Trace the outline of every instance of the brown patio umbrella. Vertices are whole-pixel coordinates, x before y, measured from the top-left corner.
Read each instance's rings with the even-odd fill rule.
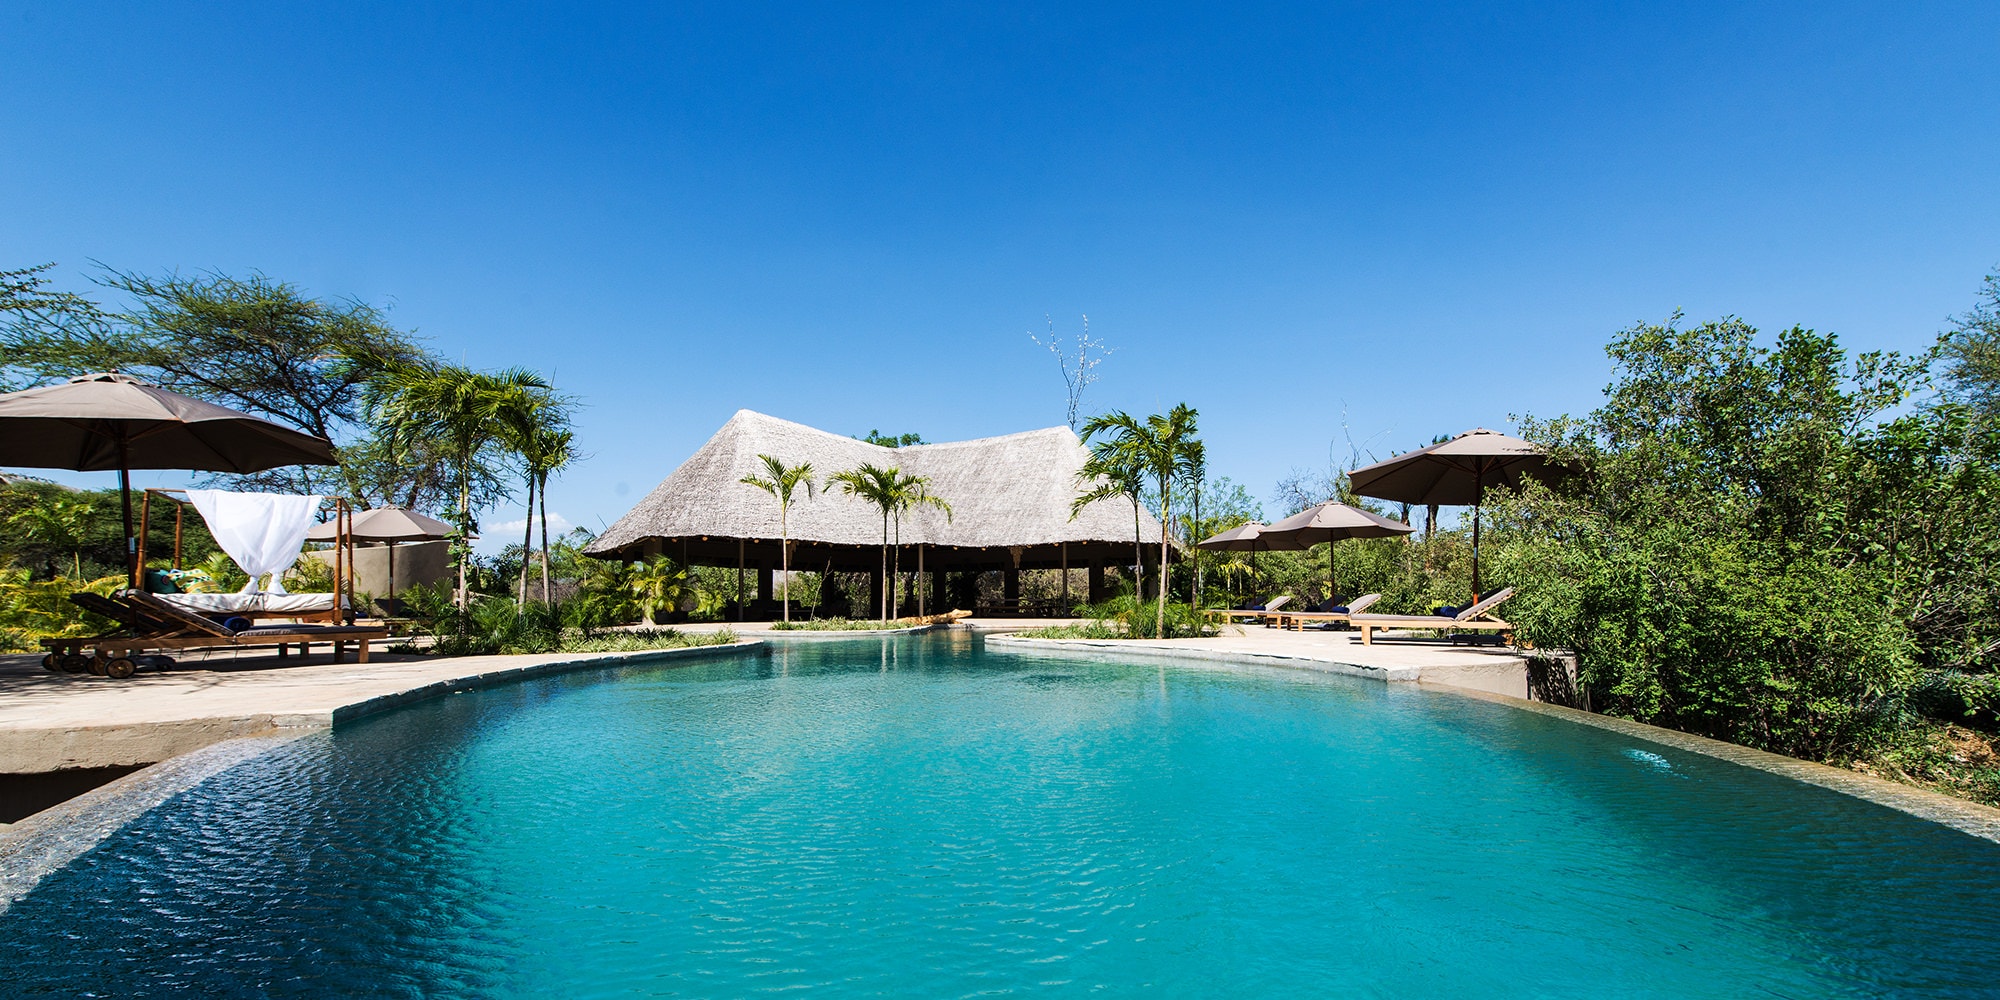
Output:
[[[1261,534],[1266,526],[1259,522],[1252,521],[1231,528],[1196,543],[1197,548],[1215,551],[1246,551],[1251,553],[1251,567],[1253,578],[1257,577],[1256,558],[1255,554],[1260,551],[1271,551],[1272,547],[1269,540],[1263,538]]]
[[[1265,525],[1252,521],[1226,530],[1196,543],[1197,548],[1215,551],[1265,551],[1270,549],[1269,541],[1260,537]]]
[[[1274,550],[1303,549],[1322,541],[1330,542],[1350,538],[1385,537],[1411,533],[1414,527],[1341,502],[1328,501],[1276,522],[1262,530],[1258,537]],[[1337,583],[1331,576],[1333,564],[1330,553],[1329,598],[1335,597],[1333,590]]]
[[[398,506],[385,506],[355,513],[350,518],[348,536],[357,541],[375,541],[384,543],[387,549],[389,597],[394,598],[394,551],[396,542],[433,540],[447,537],[452,528],[444,522]],[[308,531],[306,539],[316,541],[335,541],[339,538],[338,523],[328,522],[316,526]]]
[[[1480,504],[1486,490],[1493,487],[1517,488],[1524,479],[1551,480],[1569,473],[1537,446],[1528,441],[1479,427],[1444,441],[1350,472],[1350,484],[1358,495],[1414,505],[1472,506],[1474,510],[1473,541],[1473,582],[1475,600],[1480,594],[1479,554]]]
[[[128,575],[134,588],[139,584],[128,481],[131,469],[168,469],[249,474],[290,465],[337,465],[329,441],[238,411],[165,390],[119,372],[76,376],[66,383],[0,395],[0,466],[119,472]]]

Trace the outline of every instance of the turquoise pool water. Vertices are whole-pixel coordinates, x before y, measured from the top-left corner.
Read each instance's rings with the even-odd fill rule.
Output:
[[[2000,980],[2000,845],[1769,775],[1472,699],[1308,673],[1097,663],[988,653],[969,635],[812,644],[753,657],[561,677],[428,703],[307,738],[182,794],[48,880],[0,917],[0,995],[529,997],[736,996],[798,990],[829,996],[961,997],[978,995],[1724,997],[1995,996]]]

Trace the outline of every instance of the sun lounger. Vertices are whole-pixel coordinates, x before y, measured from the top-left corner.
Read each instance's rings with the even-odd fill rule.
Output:
[[[389,635],[385,627],[302,624],[266,625],[237,630],[140,590],[121,590],[112,601],[123,614],[107,615],[124,621],[131,634],[45,641],[55,659],[81,657],[84,648],[94,648],[92,659],[109,676],[120,679],[131,676],[143,661],[155,666],[171,665],[171,658],[140,656],[144,651],[215,647],[276,647],[283,658],[293,644],[299,646],[303,655],[315,641],[332,644],[335,663],[343,661],[347,644],[356,644],[358,662],[368,663],[371,642]]]
[[[1255,621],[1268,619],[1294,599],[1292,595],[1282,595],[1259,607],[1224,609],[1207,609],[1203,614],[1227,622],[1243,619]]]
[[[1342,611],[1326,610],[1322,611],[1308,610],[1289,611],[1278,617],[1277,627],[1301,630],[1305,622],[1346,623],[1355,614],[1359,613],[1379,601],[1383,597],[1378,592],[1363,595],[1348,603]]]
[[[1351,615],[1348,621],[1361,630],[1363,645],[1372,644],[1373,632],[1383,629],[1424,629],[1451,632],[1485,631],[1498,633],[1504,641],[1511,641],[1514,626],[1491,615],[1492,609],[1512,597],[1516,591],[1510,586],[1449,617],[1430,615]]]

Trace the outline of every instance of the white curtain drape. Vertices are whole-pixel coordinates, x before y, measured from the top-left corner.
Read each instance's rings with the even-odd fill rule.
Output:
[[[207,524],[218,545],[250,576],[243,593],[258,593],[258,579],[270,574],[269,593],[285,593],[280,577],[299,557],[306,534],[313,525],[323,497],[207,490],[187,490],[190,499]]]

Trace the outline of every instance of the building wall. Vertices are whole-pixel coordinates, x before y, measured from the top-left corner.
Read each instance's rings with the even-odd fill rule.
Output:
[[[394,554],[395,592],[400,593],[415,586],[434,584],[449,577],[448,541],[397,543]],[[390,592],[388,573],[389,555],[385,544],[360,544],[353,550],[355,558],[354,588],[356,593],[385,598]],[[331,550],[307,553],[331,565],[334,554]]]

